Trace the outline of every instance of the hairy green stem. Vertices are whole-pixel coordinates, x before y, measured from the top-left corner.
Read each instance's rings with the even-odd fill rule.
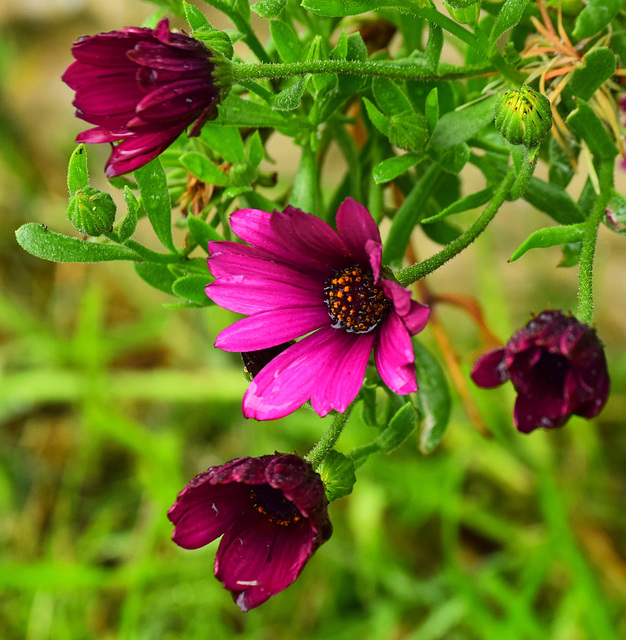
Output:
[[[319,441],[305,457],[313,466],[314,468],[318,468],[332,449],[343,431],[355,402],[353,401],[347,408],[343,414],[337,414],[334,418],[329,428]]]
[[[265,64],[261,63],[231,63],[231,83],[238,83],[248,80],[254,80],[264,78],[274,79],[309,74],[326,74],[330,73],[348,75],[355,75],[388,78],[398,80],[451,80],[465,78],[485,73],[494,69],[494,64],[486,63],[470,69],[461,69],[452,72],[440,74],[433,74],[431,70],[422,65],[414,64],[404,64],[382,61],[314,60],[301,62]]]
[[[169,264],[179,262],[182,258],[184,254],[178,253],[163,254],[152,250],[131,239],[121,242],[117,233],[115,232],[110,232],[103,234],[103,235],[112,241],[133,250],[145,261],[163,264]]]
[[[606,212],[607,205],[610,198],[614,175],[613,160],[606,160],[601,163],[598,174],[600,191],[593,208],[585,224],[583,235],[579,266],[579,281],[577,318],[582,322],[589,325],[592,321],[594,310],[593,287],[593,273],[594,259],[599,225]]]
[[[380,451],[380,447],[375,441],[364,445],[363,445],[354,449],[347,454],[347,455],[354,463],[356,469],[363,464],[367,459],[371,455]]]
[[[504,201],[516,177],[515,169],[511,168],[494,194],[493,198],[475,223],[464,233],[438,253],[421,262],[396,272],[395,276],[400,284],[405,287],[419,280],[437,269],[454,257],[472,243],[485,229],[491,221]]]

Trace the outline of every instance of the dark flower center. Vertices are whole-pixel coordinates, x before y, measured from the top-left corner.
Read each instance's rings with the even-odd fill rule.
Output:
[[[332,277],[325,283],[324,290],[326,297],[325,302],[328,308],[330,317],[333,321],[332,327],[337,329],[341,328],[350,333],[368,333],[377,327],[387,315],[391,305],[390,301],[385,295],[381,287],[375,285],[372,271],[362,269],[358,264],[344,269],[335,271]]]
[[[251,488],[250,495],[252,501],[255,509],[260,513],[264,515],[274,524],[282,526],[288,526],[297,522],[302,519],[302,515],[293,502],[289,501],[280,490],[276,489],[267,485],[258,485]]]

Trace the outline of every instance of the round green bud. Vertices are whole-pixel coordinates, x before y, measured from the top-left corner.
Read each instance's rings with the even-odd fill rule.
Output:
[[[316,470],[320,475],[325,488],[326,495],[330,503],[331,502],[351,493],[356,480],[354,462],[346,456],[332,449]]]
[[[525,85],[519,89],[506,91],[495,105],[495,126],[504,138],[513,145],[523,145],[527,147],[537,146],[545,137],[552,128],[552,119],[551,104],[547,97]]]
[[[66,215],[78,231],[90,236],[99,236],[103,233],[111,230],[115,219],[116,205],[111,195],[90,187],[85,187],[76,191],[69,201]]]

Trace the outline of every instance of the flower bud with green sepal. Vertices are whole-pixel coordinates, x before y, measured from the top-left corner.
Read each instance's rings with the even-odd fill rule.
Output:
[[[505,92],[495,106],[495,126],[504,138],[513,145],[523,145],[527,147],[535,147],[546,137],[552,126],[552,119],[551,104],[547,97],[525,85],[518,89]]]
[[[350,458],[336,451],[332,450],[316,469],[322,479],[328,501],[332,502],[351,493],[356,480],[354,462]]]
[[[98,190],[91,187],[83,187],[82,189],[78,189],[68,202],[67,216],[78,231],[87,235],[96,237],[112,229],[116,213],[116,205],[110,194]]]

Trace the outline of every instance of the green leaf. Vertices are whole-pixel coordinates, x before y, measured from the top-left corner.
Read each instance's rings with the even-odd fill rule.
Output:
[[[439,120],[436,128],[429,142],[429,146],[439,148],[450,146],[469,139],[486,126],[493,122],[495,117],[495,103],[499,97],[495,95],[461,109],[444,114]]]
[[[254,100],[241,98],[232,93],[218,106],[218,118],[212,122],[212,125],[226,125],[230,126],[262,128],[262,127],[275,128],[285,126],[288,122],[286,116],[281,113],[274,110],[270,107]]]
[[[583,243],[579,241],[580,242],[565,244],[562,249],[562,258],[557,266],[564,268],[577,266],[580,261],[580,256]]]
[[[517,24],[521,19],[529,0],[506,0],[499,11],[497,18],[490,35],[490,40],[492,47],[495,47],[499,38],[509,29]]]
[[[67,184],[71,196],[75,195],[78,190],[87,187],[89,183],[88,177],[87,156],[85,145],[81,143],[76,148],[71,154],[68,166]]]
[[[140,204],[131,189],[126,184],[124,187],[124,199],[126,203],[128,212],[126,216],[120,224],[117,230],[120,241],[123,242],[130,238],[136,230],[140,208]]]
[[[403,149],[409,148],[413,150],[421,149],[424,145],[428,135],[426,122],[424,116],[412,110],[405,111],[388,117],[383,114],[368,100],[364,97],[363,101],[365,105],[367,113],[375,127],[389,139],[392,144]]]
[[[223,56],[225,58],[231,60],[234,53],[233,44],[227,33],[209,26],[195,31],[193,33],[194,38],[200,40],[212,53]]]
[[[351,493],[356,480],[354,460],[332,449],[316,469],[320,475],[323,483],[328,501],[332,502]]]
[[[302,146],[300,163],[295,177],[289,201],[289,204],[306,212],[316,215],[320,215],[319,173],[320,169],[316,155],[309,145]]]
[[[576,173],[568,155],[552,135],[549,139],[549,182],[564,190],[569,184]]]
[[[578,16],[575,25],[573,32],[574,37],[578,40],[584,39],[593,36],[606,27],[619,12],[622,7],[622,0],[589,0],[587,5]]]
[[[188,230],[192,237],[204,251],[208,253],[208,243],[211,241],[222,241],[223,239],[221,235],[210,225],[203,220],[190,214],[187,218],[187,224]]]
[[[225,160],[232,163],[246,160],[244,147],[239,130],[234,126],[217,126],[205,125],[202,129],[200,137],[204,142],[221,156]]]
[[[277,50],[282,60],[287,63],[298,62],[301,56],[302,50],[297,34],[291,26],[281,20],[272,20],[270,23],[270,32]]]
[[[494,190],[491,186],[485,189],[466,196],[445,208],[437,214],[423,220],[421,224],[428,224],[449,216],[462,212],[476,208],[485,204],[491,199]]]
[[[154,288],[168,294],[172,295],[172,286],[175,280],[173,275],[166,264],[159,264],[151,262],[135,262],[134,267],[137,274],[148,284]]]
[[[425,115],[430,135],[432,135],[436,128],[439,118],[439,109],[438,90],[435,86],[428,94],[425,101]]]
[[[307,75],[299,79],[287,89],[283,90],[276,95],[273,100],[272,106],[279,111],[291,111],[297,109],[300,105],[306,86]]]
[[[386,116],[390,116],[397,115],[412,110],[411,103],[404,93],[396,83],[390,79],[377,77],[373,79],[372,86],[373,94],[378,106]]]
[[[186,19],[193,32],[203,29],[212,29],[212,27],[203,13],[196,7],[183,0],[182,3]]]
[[[614,75],[616,68],[616,58],[614,53],[607,47],[600,47],[590,51],[583,57],[582,64],[578,64],[573,71],[571,79],[567,86],[573,95],[588,101],[600,86]]]
[[[255,3],[251,6],[251,10],[258,14],[260,16],[267,19],[276,18],[283,10],[287,4],[287,0],[261,0]]]
[[[133,173],[138,185],[144,208],[157,237],[163,245],[172,252],[176,251],[172,236],[171,219],[171,209],[170,198],[165,173],[158,157],[145,165],[137,169]]]
[[[578,107],[566,120],[567,125],[581,137],[585,141],[591,152],[594,156],[602,160],[612,160],[619,152],[611,137],[603,124],[588,103],[579,98],[577,102]]]
[[[437,73],[444,42],[443,30],[437,25],[429,22],[429,33],[426,48],[424,52],[428,67],[433,73]]]
[[[406,402],[394,415],[389,422],[387,426],[376,439],[376,443],[382,452],[386,453],[390,453],[399,447],[413,432],[417,425],[417,415],[413,407],[410,402]]]
[[[226,186],[230,184],[229,176],[222,171],[216,166],[205,156],[196,152],[189,152],[180,157],[181,164],[196,177],[203,182],[219,186]]]
[[[416,372],[418,384],[417,400],[422,419],[419,445],[421,452],[425,455],[431,454],[439,444],[445,432],[449,421],[451,408],[451,401],[448,383],[443,370],[438,361],[427,348],[422,345],[417,339],[413,339],[413,344],[416,357]]]
[[[16,238],[19,245],[29,253],[39,258],[57,262],[73,262],[90,263],[120,260],[137,260],[141,257],[130,248],[115,244],[102,244],[67,236],[48,230],[46,226],[35,223],[28,223],[19,228],[16,232]]]
[[[461,171],[470,159],[471,155],[471,150],[468,144],[464,142],[460,143],[440,149],[432,149],[431,154],[442,168],[448,173],[457,174]]]
[[[524,194],[524,199],[538,209],[549,215],[562,225],[580,222],[585,219],[585,215],[583,211],[572,199],[567,192],[554,185],[534,177],[530,179],[529,186]]]
[[[580,224],[544,228],[536,231],[526,238],[510,258],[509,262],[515,261],[531,249],[538,248],[545,248],[563,244],[573,243],[581,240],[583,235],[583,225]]]
[[[372,174],[376,183],[381,184],[391,181],[424,159],[424,155],[412,152],[409,152],[404,154],[386,159],[374,166]]]
[[[168,264],[169,269],[176,279],[189,275],[202,275],[207,283],[208,282],[213,279],[208,268],[207,259],[205,258],[187,258],[179,262]]]
[[[348,39],[347,34],[345,29],[342,29],[336,45],[333,49],[331,53],[331,58],[335,60],[346,60],[348,53]]]
[[[265,155],[265,152],[262,140],[258,130],[246,139],[245,145],[246,157],[248,161],[253,167],[258,168]]]
[[[392,2],[384,0],[303,0],[301,6],[315,14],[328,17],[342,17],[364,13],[385,7],[393,6]]]
[[[205,292],[205,286],[214,279],[207,272],[207,276],[197,274],[187,275],[175,280],[171,288],[172,292],[178,296],[198,305],[207,306],[213,304]]]
[[[608,204],[608,210],[607,214],[603,219],[606,225],[613,231],[621,235],[626,235],[626,197],[612,188],[611,197]]]

